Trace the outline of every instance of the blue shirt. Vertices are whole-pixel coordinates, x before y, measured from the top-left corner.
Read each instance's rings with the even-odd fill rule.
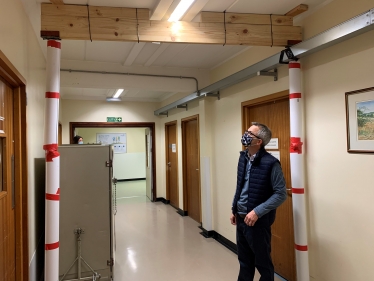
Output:
[[[282,170],[280,165],[277,161],[273,166],[271,173],[271,181],[273,188],[274,193],[272,195],[268,200],[254,208],[254,211],[259,218],[266,214],[272,210],[278,207],[285,201],[287,197],[285,181]],[[238,213],[247,215],[247,205],[249,185],[249,180],[252,163],[256,155],[250,157],[246,167],[246,174],[244,179],[244,183],[239,200],[238,199],[237,205]]]

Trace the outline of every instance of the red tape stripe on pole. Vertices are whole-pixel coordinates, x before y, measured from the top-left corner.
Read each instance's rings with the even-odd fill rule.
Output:
[[[45,250],[54,250],[58,248],[59,248],[59,242],[54,242],[56,243],[49,244],[45,244]]]
[[[295,194],[304,194],[305,193],[305,189],[303,188],[292,188],[292,193]]]
[[[308,251],[308,246],[306,245],[299,245],[295,244],[295,249],[299,251]]]
[[[301,68],[301,67],[300,63],[294,63],[290,62],[289,65],[289,69],[296,68]]]
[[[289,98],[292,99],[300,99],[302,97],[301,94],[302,93],[293,93],[289,95]]]
[[[45,97],[48,98],[55,98],[59,99],[60,97],[60,93],[56,92],[46,92],[46,93]]]
[[[46,200],[57,201],[61,200],[60,199],[60,195],[58,194],[48,194],[47,192],[46,196]]]
[[[56,48],[61,49],[61,42],[56,41],[52,40],[49,40],[47,43],[47,47],[52,47]]]
[[[60,156],[59,152],[57,151],[51,150],[53,151],[48,151],[46,154],[46,162],[53,162],[53,158],[56,158]]]

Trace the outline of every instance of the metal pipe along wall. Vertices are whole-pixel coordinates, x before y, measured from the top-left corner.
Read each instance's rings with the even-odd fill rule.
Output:
[[[296,264],[297,276],[297,281],[309,281],[309,262],[308,255],[307,232],[305,194],[304,162],[303,145],[303,105],[301,79],[301,66],[299,62],[290,62],[289,65],[290,111],[290,129],[291,137],[290,150],[291,176],[293,207],[293,214],[295,241]]]
[[[46,71],[47,77],[45,115],[44,140],[43,150],[45,150],[46,164],[46,198],[45,213],[45,262],[44,277],[46,281],[58,281],[59,269],[59,204],[60,192],[59,188],[60,176],[60,155],[57,150],[58,148],[58,125],[60,89],[60,65],[61,43],[50,39],[47,43],[47,62]]]

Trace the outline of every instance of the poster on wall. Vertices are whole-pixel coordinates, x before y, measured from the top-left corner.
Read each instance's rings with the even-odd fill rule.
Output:
[[[126,153],[127,151],[127,142],[126,133],[97,133],[96,136],[96,142],[100,144],[113,144],[114,149],[114,153]]]

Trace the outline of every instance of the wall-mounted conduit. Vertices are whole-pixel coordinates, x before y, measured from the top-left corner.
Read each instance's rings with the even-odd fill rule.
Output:
[[[99,71],[81,70],[65,69],[60,69],[61,72],[80,73],[102,74],[118,75],[133,76],[151,77],[162,78],[184,79],[191,79],[195,81],[196,85],[196,92],[199,92],[198,80],[194,77],[179,76],[167,75],[148,74],[132,73],[113,72]]]

